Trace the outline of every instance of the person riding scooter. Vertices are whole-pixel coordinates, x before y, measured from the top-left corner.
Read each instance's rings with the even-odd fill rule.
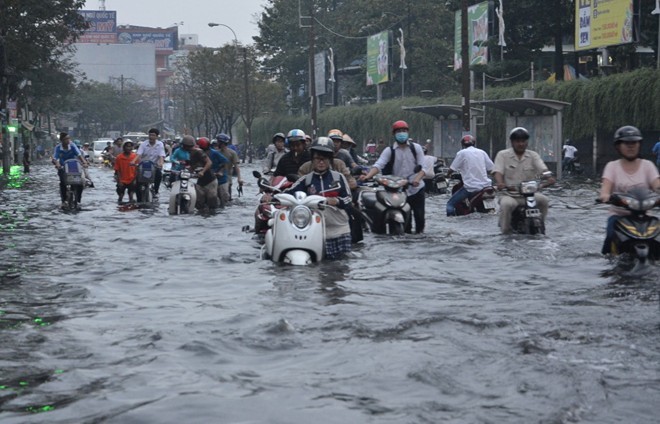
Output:
[[[463,187],[456,191],[448,201],[446,207],[447,216],[455,216],[457,204],[471,197],[483,189],[492,186],[492,182],[487,174],[493,169],[494,164],[485,151],[475,148],[476,140],[473,136],[468,134],[461,139],[462,150],[458,152],[447,173],[448,179],[454,171],[460,173],[463,185]]]
[[[310,152],[312,156],[313,169],[312,173],[302,177],[286,192],[291,193],[301,191],[311,195],[319,195],[327,198],[327,203],[323,212],[326,226],[326,258],[335,260],[351,250],[351,237],[348,214],[345,210],[351,206],[351,195],[348,183],[342,174],[330,169],[330,164],[334,156],[334,149],[333,142],[327,137],[320,137],[310,146]]]

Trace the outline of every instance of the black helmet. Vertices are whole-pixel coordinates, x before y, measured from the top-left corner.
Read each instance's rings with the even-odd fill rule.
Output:
[[[614,136],[614,141],[615,145],[622,142],[631,141],[642,141],[643,139],[642,135],[639,129],[633,126],[623,126],[616,130]]]
[[[309,150],[314,151],[321,153],[333,155],[334,153],[334,143],[330,138],[326,137],[318,137],[311,145]]]
[[[529,133],[525,128],[521,127],[516,127],[510,132],[509,136],[509,140],[520,139],[528,140],[530,137]]]

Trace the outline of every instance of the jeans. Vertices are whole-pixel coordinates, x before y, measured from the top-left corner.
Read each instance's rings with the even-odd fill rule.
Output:
[[[455,193],[452,196],[447,202],[446,207],[447,216],[456,216],[456,211],[455,209],[456,205],[472,196],[474,194],[468,192],[463,186]]]
[[[608,217],[606,228],[606,236],[601,252],[603,254],[607,254],[611,253],[611,242],[614,236],[615,232],[615,226],[617,222],[622,216],[616,215],[612,215]]]

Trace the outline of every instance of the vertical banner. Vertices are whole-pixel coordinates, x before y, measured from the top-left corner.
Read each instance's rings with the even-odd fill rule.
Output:
[[[470,65],[485,65],[488,61],[488,50],[487,43],[489,34],[488,31],[488,24],[489,12],[488,2],[482,2],[468,8],[468,42],[470,46],[469,53],[470,61]],[[461,69],[462,65],[461,52],[461,12],[460,10],[455,13],[455,38],[454,61],[454,70]]]
[[[326,52],[315,53],[314,60],[315,84],[316,95],[318,96],[326,94]]]
[[[367,85],[374,85],[390,81],[389,80],[389,47],[390,31],[385,31],[369,37],[367,41]]]
[[[575,7],[575,46],[576,50],[592,49],[633,42],[633,0],[576,0]]]

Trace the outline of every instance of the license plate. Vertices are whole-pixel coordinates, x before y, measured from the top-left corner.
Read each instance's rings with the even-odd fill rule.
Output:
[[[495,199],[483,199],[483,205],[485,209],[495,209]]]
[[[446,181],[440,181],[436,183],[436,187],[439,189],[443,189],[448,187],[448,185]]]
[[[526,217],[529,217],[536,218],[541,216],[541,213],[539,209],[528,209],[524,212],[526,213]]]

